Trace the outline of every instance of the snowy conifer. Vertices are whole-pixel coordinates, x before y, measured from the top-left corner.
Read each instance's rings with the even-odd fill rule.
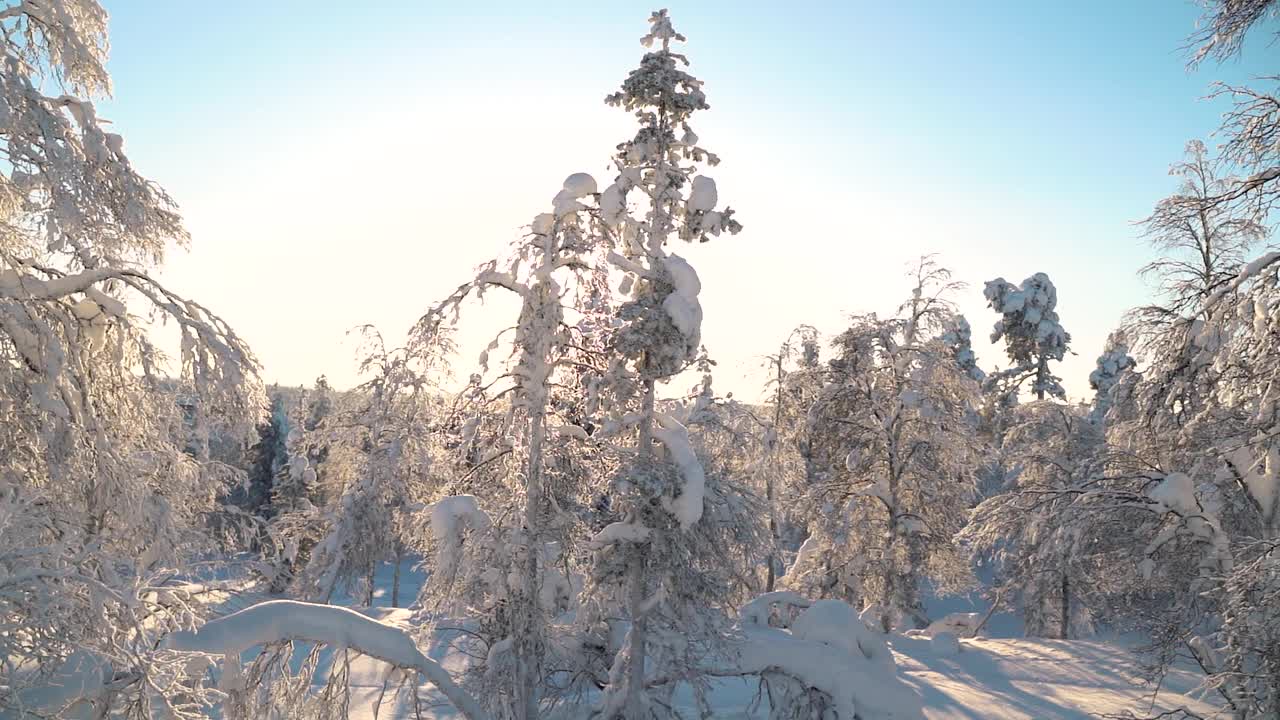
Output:
[[[732,489],[722,495],[699,455],[696,442],[697,404],[660,411],[655,398],[656,386],[693,364],[700,354],[702,313],[698,275],[684,258],[666,249],[674,238],[704,241],[725,231],[735,233],[741,230],[730,209],[717,209],[718,193],[713,179],[700,173],[699,164],[716,165],[719,159],[701,147],[689,121],[694,112],[708,108],[701,81],[684,71],[687,59],[673,50],[673,43],[683,41],[664,9],[653,14],[642,43],[651,49],[607,102],[635,114],[640,127],[633,138],[619,145],[614,157],[619,175],[600,195],[600,215],[613,248],[608,259],[626,276],[621,287],[626,299],[618,309],[619,326],[609,339],[613,363],[600,381],[602,439],[619,447],[618,468],[609,488],[609,508],[614,520],[596,535],[592,595],[597,604],[617,595],[631,624],[609,673],[598,717],[649,718],[660,706],[649,703],[648,673],[689,672],[700,644],[691,642],[708,620],[699,616],[713,598],[705,578],[716,570],[711,553],[722,530],[707,515],[733,509]]]
[[[988,378],[988,383],[998,383],[1013,389],[1030,379],[1032,392],[1040,401],[1046,397],[1065,398],[1065,391],[1059,378],[1051,372],[1049,362],[1062,360],[1068,350],[1070,336],[1061,325],[1056,311],[1057,303],[1056,288],[1045,273],[1035,273],[1016,286],[1001,278],[986,282],[984,293],[990,307],[1002,316],[991,333],[991,342],[1005,340],[1007,353],[1014,366]]]

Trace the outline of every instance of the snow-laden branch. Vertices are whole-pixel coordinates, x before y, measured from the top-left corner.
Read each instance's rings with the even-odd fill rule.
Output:
[[[1272,265],[1280,261],[1280,251],[1273,251],[1259,257],[1242,267],[1235,279],[1214,291],[1205,301],[1203,306],[1205,311],[1211,312],[1222,297],[1234,291]]]
[[[235,656],[255,646],[284,641],[308,641],[351,649],[399,668],[417,671],[426,677],[468,720],[488,720],[488,715],[474,699],[458,686],[442,666],[424,655],[404,630],[375,620],[343,607],[284,600],[261,603],[207,623],[195,631],[182,631],[169,635],[161,646],[166,649],[229,656]]]

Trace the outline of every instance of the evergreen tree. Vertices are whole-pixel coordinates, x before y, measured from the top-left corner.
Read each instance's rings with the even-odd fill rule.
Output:
[[[1057,303],[1056,288],[1045,273],[1036,273],[1016,286],[1001,278],[986,282],[984,293],[990,307],[1002,316],[991,333],[991,342],[1005,339],[1007,355],[1014,364],[1011,368],[994,374],[988,378],[989,385],[1000,386],[1014,390],[1024,382],[1031,380],[1031,391],[1039,401],[1046,397],[1065,398],[1065,391],[1059,378],[1050,371],[1050,361],[1062,361],[1068,350],[1070,336],[1061,325],[1056,311]]]

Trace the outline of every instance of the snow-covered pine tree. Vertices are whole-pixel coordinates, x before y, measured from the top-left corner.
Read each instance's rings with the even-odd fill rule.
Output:
[[[946,328],[941,337],[942,342],[947,346],[958,366],[971,378],[976,382],[983,383],[986,379],[986,374],[977,363],[977,358],[972,346],[972,329],[964,315],[955,314],[948,323]]]
[[[247,475],[245,486],[235,499],[245,511],[265,521],[269,519],[271,500],[275,479],[288,461],[287,439],[290,430],[289,419],[284,400],[276,386],[266,388],[269,405],[266,419],[259,423],[257,430],[257,441],[250,447],[247,459]]]
[[[1096,359],[1096,366],[1089,376],[1090,387],[1095,391],[1092,411],[1093,421],[1100,425],[1104,423],[1122,388],[1127,385],[1136,367],[1136,360],[1130,355],[1126,336],[1121,330],[1109,334],[1103,353]]]
[[[1055,286],[1045,273],[1035,273],[1016,286],[1001,278],[987,282],[983,291],[990,307],[1002,316],[991,333],[991,342],[1005,340],[1007,354],[1014,367],[993,374],[987,378],[988,385],[1005,388],[1012,394],[1024,382],[1030,381],[1030,391],[1041,401],[1047,396],[1065,399],[1065,390],[1050,368],[1050,361],[1061,361],[1068,351],[1070,336],[1061,325],[1056,311],[1057,295]]]
[[[249,439],[263,403],[254,357],[227,324],[199,304],[170,291],[151,276],[170,241],[186,242],[187,235],[171,198],[132,167],[120,135],[108,132],[92,101],[108,93],[106,12],[94,0],[53,0],[49,2],[8,2],[0,11],[3,71],[0,75],[0,294],[0,507],[0,614],[7,629],[0,636],[6,679],[0,709],[22,707],[48,715],[63,712],[54,677],[76,668],[100,670],[91,691],[97,707],[145,714],[147,706],[167,703],[172,681],[184,668],[156,657],[153,634],[190,620],[192,609],[181,591],[159,597],[153,591],[213,547],[206,523],[235,478],[229,468],[209,460],[210,437]],[[178,339],[179,361],[170,367],[139,317],[152,312],[166,319]]]
[[[684,41],[664,10],[653,13],[643,44],[651,49],[607,102],[634,114],[640,126],[633,138],[620,144],[614,157],[619,175],[599,196],[602,228],[613,247],[607,258],[626,275],[620,290],[627,298],[618,310],[618,325],[610,339],[611,365],[598,386],[605,419],[599,437],[618,448],[619,465],[609,488],[609,509],[616,519],[594,538],[593,596],[602,603],[619,593],[630,628],[613,664],[596,715],[605,720],[650,718],[659,706],[650,704],[646,670],[678,676],[688,674],[707,630],[714,588],[705,585],[720,531],[705,519],[704,508],[733,502],[712,486],[689,432],[694,410],[658,410],[655,387],[691,365],[698,357],[701,333],[700,281],[691,264],[665,248],[673,238],[704,241],[724,231],[735,233],[741,229],[729,208],[719,209],[716,182],[699,171],[699,164],[717,165],[719,159],[701,147],[688,121],[695,112],[708,108],[701,81],[686,72],[687,59],[673,50],[673,43]]]

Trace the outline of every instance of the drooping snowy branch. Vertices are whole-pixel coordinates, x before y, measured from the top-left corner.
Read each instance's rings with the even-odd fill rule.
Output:
[[[308,641],[353,650],[385,662],[395,667],[420,673],[434,685],[470,720],[486,720],[489,716],[478,703],[460,688],[444,668],[421,652],[407,632],[342,607],[283,600],[276,600],[258,604],[206,623],[194,631],[179,631],[167,636],[162,645],[163,649],[229,657],[235,657],[256,646],[286,641]]]

